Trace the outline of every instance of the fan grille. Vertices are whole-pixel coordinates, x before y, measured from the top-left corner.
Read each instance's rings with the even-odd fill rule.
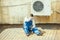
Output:
[[[44,6],[44,4],[40,1],[35,1],[33,5],[33,9],[37,12],[39,12],[43,10]]]

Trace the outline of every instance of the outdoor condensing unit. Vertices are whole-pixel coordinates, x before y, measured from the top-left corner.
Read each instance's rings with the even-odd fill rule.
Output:
[[[33,15],[42,16],[50,16],[51,14],[51,1],[49,0],[32,0],[31,3],[31,12]]]

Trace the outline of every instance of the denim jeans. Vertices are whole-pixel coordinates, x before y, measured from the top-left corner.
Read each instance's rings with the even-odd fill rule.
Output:
[[[40,34],[40,32],[37,27],[33,28],[23,28],[23,29],[26,34],[30,34],[31,31],[34,33],[38,35]]]

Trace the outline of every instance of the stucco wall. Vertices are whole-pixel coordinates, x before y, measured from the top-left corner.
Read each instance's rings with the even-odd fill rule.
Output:
[[[1,7],[0,8],[0,16],[1,14],[0,19],[0,23],[5,24],[19,24],[23,23],[23,20],[25,16],[30,14],[31,12],[31,7],[30,9],[31,3],[30,5],[31,1],[31,0],[26,1],[28,0],[16,0],[18,1],[14,0],[10,0],[12,1],[6,0],[1,0],[0,2],[4,2],[2,3],[0,3],[1,5],[0,6],[3,6]],[[51,2],[52,14],[51,16],[35,16],[35,19],[36,23],[60,23],[60,18],[59,20],[60,16],[59,17],[60,14],[56,13],[57,12],[53,11],[53,9],[56,10],[56,8],[59,8],[58,6],[56,7],[56,2],[57,4],[56,0],[52,0]],[[38,20],[37,21],[37,19],[38,19]]]

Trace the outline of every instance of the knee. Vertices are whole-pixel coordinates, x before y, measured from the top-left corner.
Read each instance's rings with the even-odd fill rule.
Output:
[[[38,27],[37,29],[36,27],[32,29],[33,33],[38,34],[36,35],[40,34],[40,30],[39,32]]]

